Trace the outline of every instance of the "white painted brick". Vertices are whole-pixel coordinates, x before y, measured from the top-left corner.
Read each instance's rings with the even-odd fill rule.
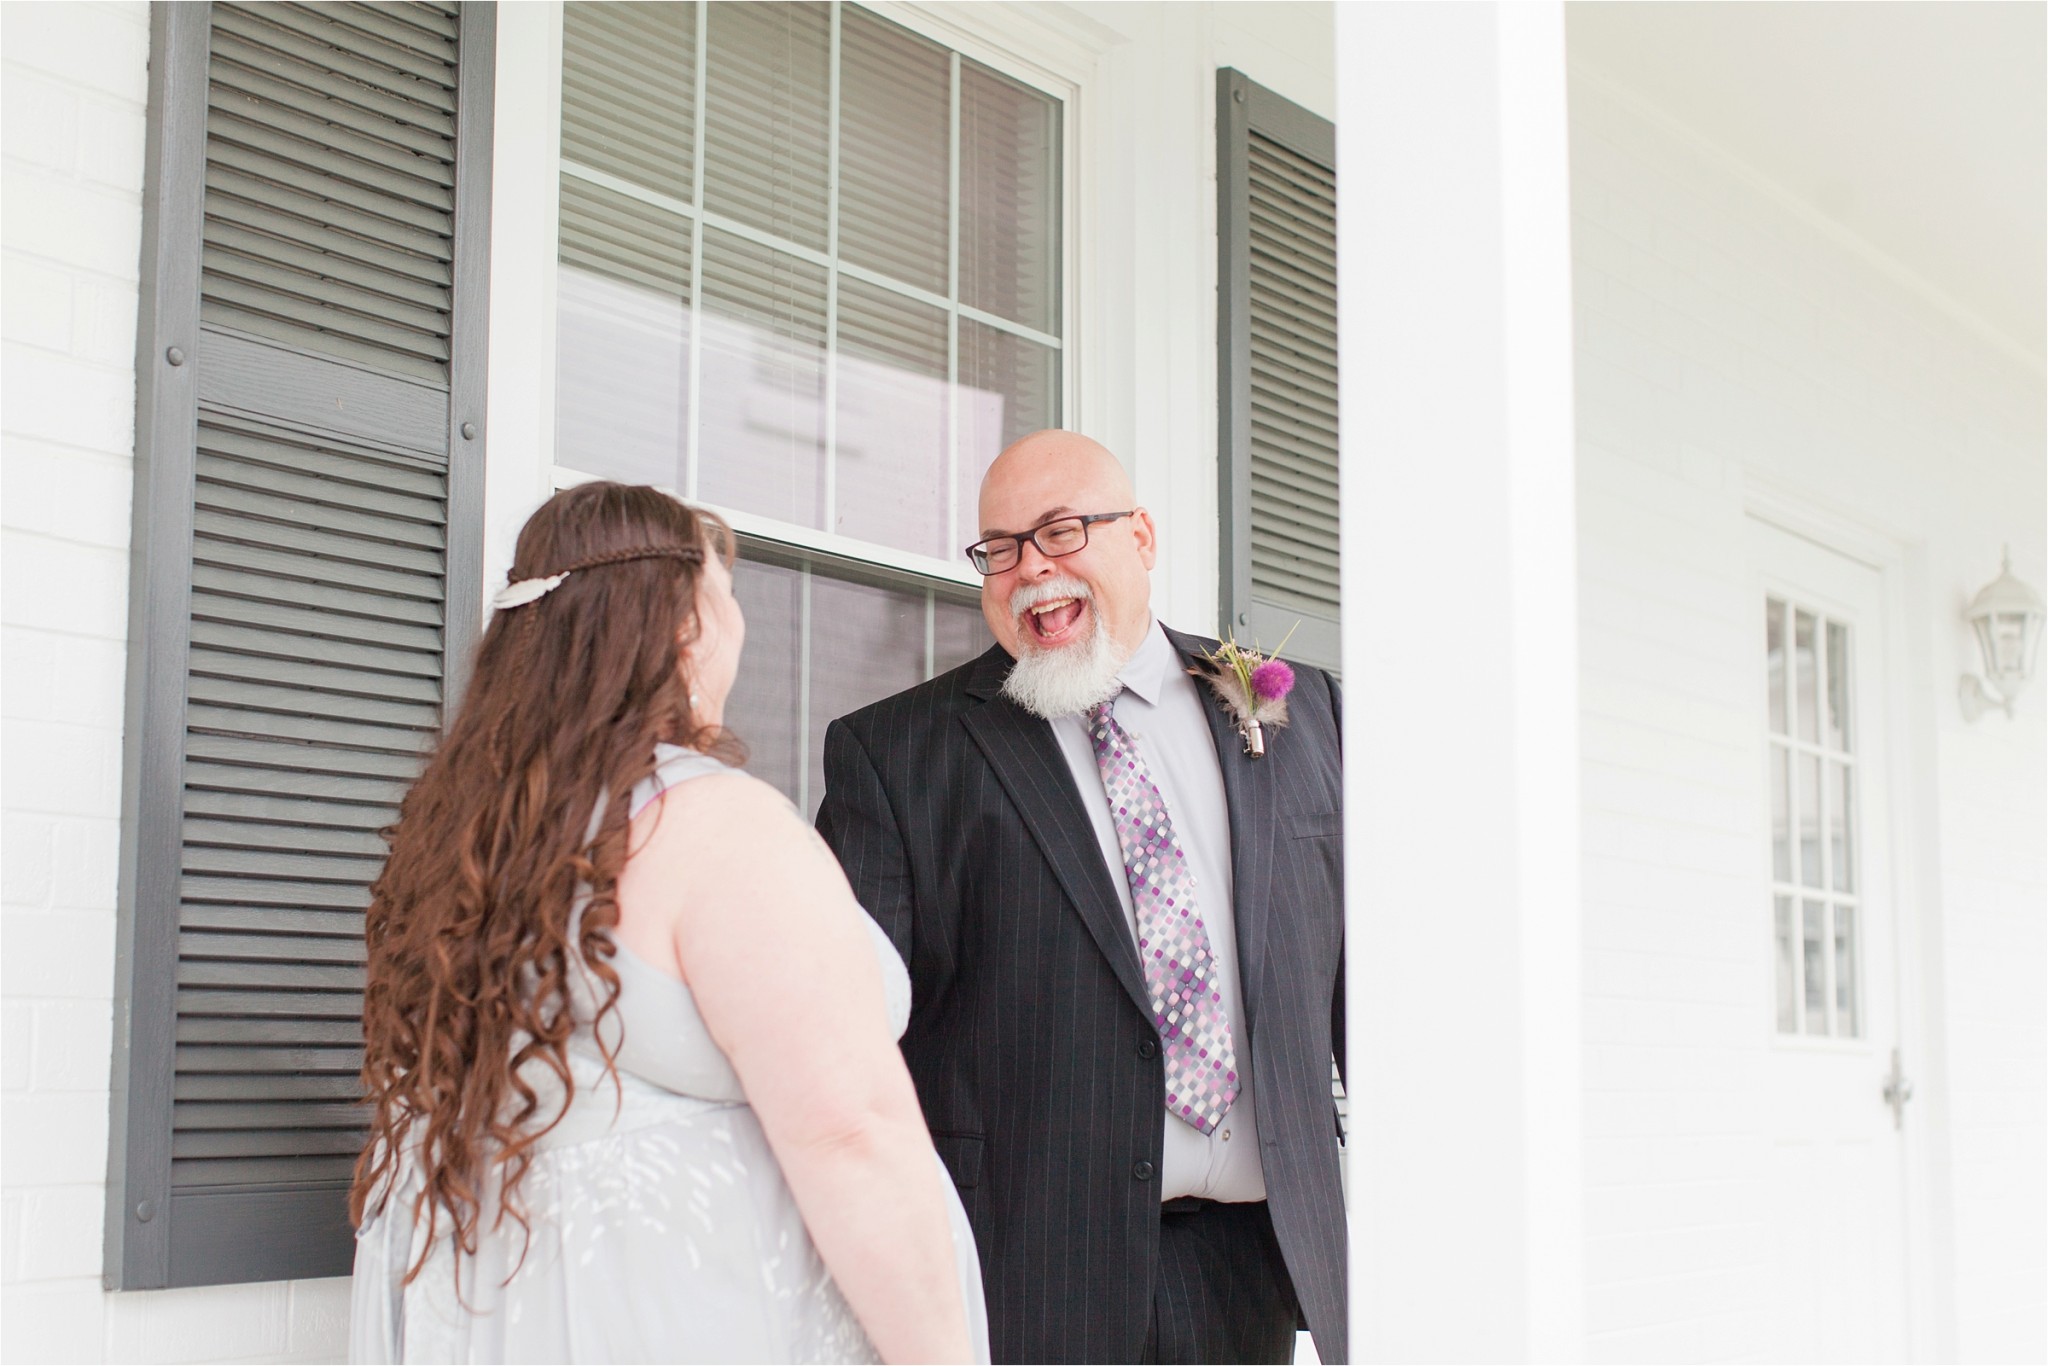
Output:
[[[0,854],[4,854],[4,867],[0,867],[0,900],[10,907],[42,908],[49,905],[52,897],[55,840],[53,819],[32,815],[10,816],[0,834]],[[15,958],[19,948],[9,936],[7,958]]]
[[[101,729],[10,720],[0,723],[0,747],[7,755],[7,762],[0,772],[0,798],[9,812],[31,812],[102,817],[119,812],[120,736]]]
[[[128,457],[69,449],[18,439],[11,441],[4,476],[0,478],[0,500],[4,500],[5,525],[69,541],[121,550],[129,546],[132,466]]]
[[[97,998],[37,1000],[34,1004],[36,1022],[33,1085],[37,1097],[85,1097],[101,1105],[100,1128],[105,1126],[104,1101],[110,1085],[114,1010],[111,998],[113,967],[111,957],[78,970],[88,987],[98,978]]]
[[[117,905],[120,826],[116,816],[98,819],[71,817],[60,820],[55,829],[56,861],[52,906],[90,920],[103,914],[111,915]]]
[[[105,1090],[99,1093],[9,1094],[0,1099],[0,1118],[7,1136],[7,1178],[9,1186],[18,1189],[37,1186],[84,1184],[104,1181],[109,1113]]]
[[[53,1187],[31,1191],[25,1195],[21,1228],[24,1249],[22,1282],[35,1282],[101,1275],[103,1264],[103,1188],[97,1185]]]
[[[133,194],[139,205],[144,173],[144,151],[147,129],[146,112],[138,107],[94,101],[81,104],[78,115],[79,141],[78,174],[88,181]]]
[[[111,1297],[105,1295],[96,1279],[0,1288],[0,1356],[11,1362],[97,1362],[104,1359],[104,1310]],[[9,5],[6,10],[31,7]]]
[[[66,351],[73,345],[74,284],[71,272],[8,251],[0,260],[0,320],[5,340],[53,351]]]
[[[34,1009],[27,1004],[8,1001],[0,1010],[0,1090],[10,1094],[27,1090],[31,1083],[34,1040]]]
[[[112,189],[82,184],[15,164],[6,164],[0,171],[0,230],[9,249],[123,279],[140,278],[141,211],[137,198]]]
[[[79,102],[75,91],[8,60],[4,83],[0,81],[0,154],[10,161],[69,175],[75,166],[79,140]]]
[[[277,1282],[251,1286],[222,1286],[129,1293],[110,1297],[107,1314],[107,1357],[109,1362],[198,1362],[240,1357],[276,1357],[287,1349],[287,1283]]]
[[[95,276],[80,279],[75,297],[73,354],[82,360],[110,366],[132,367],[135,359],[139,310],[138,286],[132,282]]]
[[[21,1280],[22,1231],[26,1196],[9,1192],[0,1198],[0,1285],[11,1285]]]
[[[0,914],[4,918],[6,953],[0,964],[0,980],[9,999],[45,998],[105,1001],[111,991],[115,917],[111,909],[102,911],[8,909]],[[103,1074],[97,1085],[107,1084]]]
[[[132,455],[134,426],[134,388],[132,367],[87,366],[10,343],[4,347],[5,382],[0,384],[0,403],[4,403],[6,430],[10,435],[31,437],[115,456]]]
[[[128,0],[117,3],[68,5],[25,4],[4,6],[4,51],[9,67],[38,69],[61,76],[66,82],[139,104],[146,96],[146,66],[148,46],[147,5]]]
[[[54,722],[118,732],[124,721],[126,650],[125,640],[106,640],[11,626],[0,628],[0,715],[9,719]]]
[[[127,623],[128,555],[120,549],[90,546],[39,536],[10,528],[0,531],[0,569],[8,584],[7,623],[113,640],[126,639]]]

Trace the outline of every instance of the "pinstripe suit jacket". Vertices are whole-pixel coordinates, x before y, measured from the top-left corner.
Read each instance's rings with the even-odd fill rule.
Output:
[[[1148,1335],[1159,1244],[1164,1072],[1139,960],[1086,811],[1050,726],[1000,695],[1011,658],[997,646],[970,664],[831,723],[825,741],[826,794],[817,822],[862,900],[910,965],[915,1006],[902,1046],[937,1146],[962,1193],[982,1259],[996,1362],[1137,1361]],[[1343,1038],[1340,694],[1325,673],[1303,667],[1290,702],[1291,724],[1269,737],[1267,757],[1254,761],[1205,688],[1230,813],[1237,939],[1250,1044],[1269,1208],[1304,1316],[1325,1362],[1346,1360],[1346,1239],[1328,1071]],[[1214,643],[1167,631],[1184,658]]]

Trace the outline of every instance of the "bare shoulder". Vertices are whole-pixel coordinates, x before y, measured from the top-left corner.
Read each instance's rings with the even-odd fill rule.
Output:
[[[822,850],[822,842],[780,790],[757,778],[736,770],[691,779],[669,788],[636,818],[637,845],[647,851],[686,848],[705,861],[717,862],[732,858],[756,858],[772,850],[814,846]]]

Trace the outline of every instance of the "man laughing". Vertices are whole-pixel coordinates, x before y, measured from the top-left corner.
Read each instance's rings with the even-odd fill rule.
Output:
[[[966,553],[983,578],[982,606],[997,646],[963,667],[834,722],[827,732],[820,830],[912,970],[914,1010],[902,1044],[939,1151],[960,1189],[980,1246],[995,1361],[1291,1361],[1296,1326],[1308,1326],[1326,1363],[1346,1359],[1346,1251],[1329,1067],[1343,1045],[1340,693],[1322,671],[1295,674],[1283,731],[1266,732],[1258,757],[1225,701],[1189,674],[1217,644],[1163,628],[1149,609],[1159,531],[1111,452],[1076,432],[1044,431],[1017,441],[990,466],[980,490],[981,537]]]

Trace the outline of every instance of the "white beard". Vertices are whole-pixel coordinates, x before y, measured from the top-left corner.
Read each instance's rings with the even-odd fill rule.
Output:
[[[1086,586],[1074,580],[1057,579],[1019,589],[1011,598],[1011,610],[1017,614],[1038,603],[1060,597],[1074,597],[1087,602],[1091,629],[1086,639],[1051,649],[1038,649],[1031,639],[1028,627],[1020,631],[1018,658],[1003,684],[1003,693],[1023,709],[1045,719],[1081,715],[1119,691],[1118,673],[1132,654],[1116,643],[1098,615]]]

